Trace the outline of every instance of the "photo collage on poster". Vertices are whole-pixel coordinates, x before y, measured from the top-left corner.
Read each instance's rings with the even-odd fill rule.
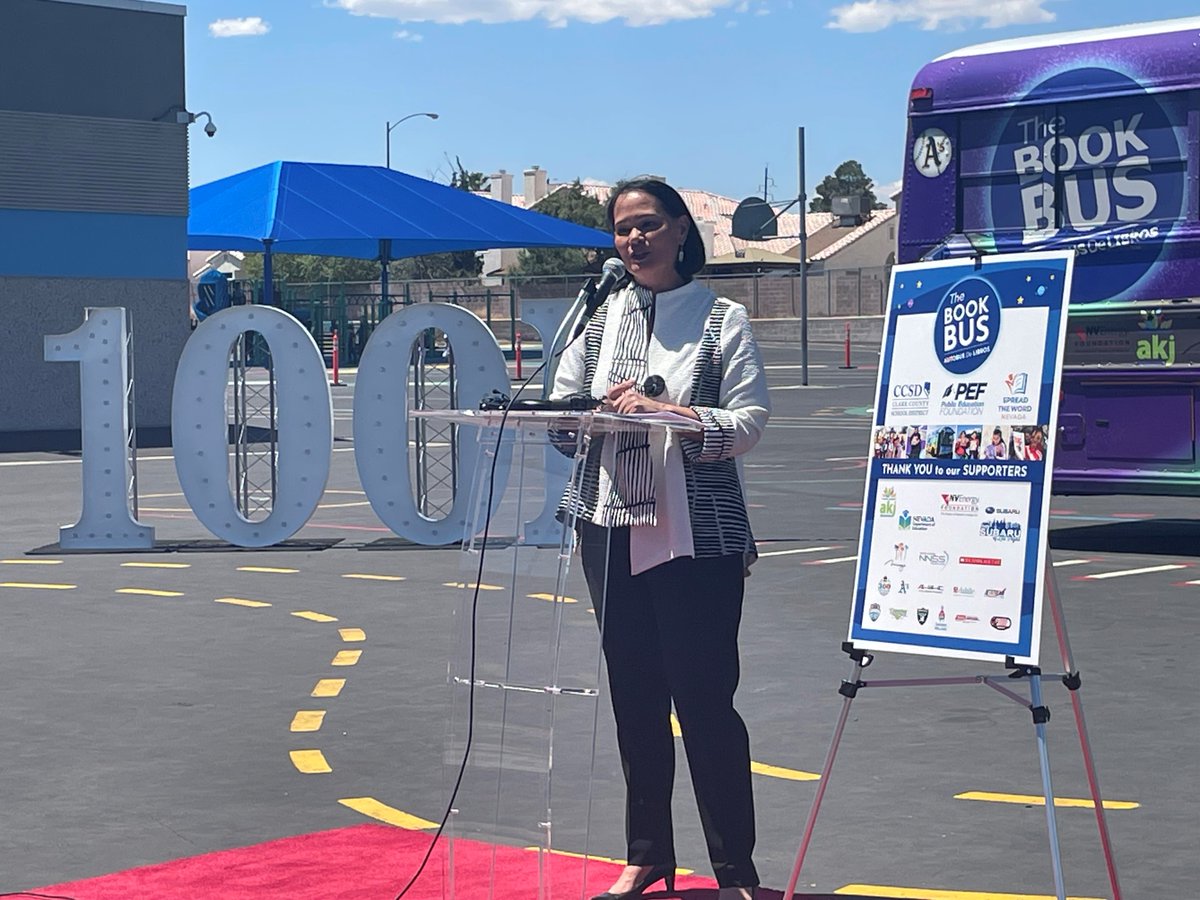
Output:
[[[1052,432],[1048,425],[1013,425],[1006,423],[936,424],[891,425],[875,428],[873,454],[875,459],[1014,460],[1043,461],[1048,448],[1048,437]]]

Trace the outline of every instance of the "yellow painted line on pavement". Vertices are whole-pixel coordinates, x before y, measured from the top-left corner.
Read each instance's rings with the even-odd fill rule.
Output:
[[[319,679],[310,696],[317,698],[336,697],[339,695],[345,684],[346,679]]]
[[[184,592],[139,588],[130,588],[117,589],[115,592],[119,594],[160,597],[175,597],[184,596]]]
[[[236,570],[246,572],[276,574],[294,574],[299,572],[300,569],[279,567],[245,566],[239,566]]]
[[[75,589],[78,585],[72,584],[47,583],[11,582],[0,582],[0,587],[32,589],[57,590],[66,590]]]
[[[558,600],[566,604],[574,604],[579,601],[575,598],[564,596],[558,599],[555,594],[543,593],[534,593],[527,595],[529,599],[533,599],[551,602]]]
[[[427,820],[404,812],[370,797],[340,798],[339,803],[361,814],[397,827],[414,830],[436,829],[440,823]]]
[[[390,582],[399,582],[407,579],[403,576],[379,574],[359,573],[343,574],[341,577],[348,579],[379,581]]]
[[[795,781],[812,781],[820,779],[820,774],[770,765],[761,762],[751,761],[751,772],[769,777]],[[675,713],[670,713],[670,720],[671,731],[674,737],[681,738],[682,734],[681,726]]]
[[[1052,895],[1015,894],[1011,893],[949,890],[938,890],[926,888],[914,888],[859,884],[849,884],[834,891],[834,895],[859,895],[881,900],[1055,900]],[[1103,898],[1087,897],[1069,897],[1068,900],[1103,900]]]
[[[273,606],[270,602],[231,597],[225,597],[221,598],[216,598],[214,602],[250,608],[264,608]]]
[[[62,564],[63,560],[37,559],[3,559],[0,563],[11,565],[58,565]]]
[[[365,631],[360,628],[339,628],[339,634],[344,642],[358,642],[365,641]]]
[[[325,710],[302,710],[296,712],[290,726],[290,732],[315,732],[321,729],[326,712]]]
[[[336,617],[311,611],[294,611],[290,615],[300,618],[320,623],[335,622],[339,620]]]
[[[759,762],[751,761],[751,768],[752,773],[785,780],[800,781],[811,781],[820,780],[820,774],[770,765]]]
[[[462,589],[475,589],[477,583],[447,582],[443,586]],[[479,589],[485,591],[497,591],[505,589],[501,586],[481,583],[477,585]]]
[[[122,562],[121,567],[160,569],[183,569],[190,568],[191,564],[184,563],[164,562]]]
[[[1096,573],[1084,576],[1079,576],[1084,580],[1100,580],[1139,574],[1145,574],[1176,570],[1188,567],[1182,564],[1165,564],[1153,566],[1109,572]]]
[[[330,664],[334,666],[353,666],[357,664],[363,652],[360,648],[353,650],[339,650]]]
[[[1045,807],[1045,797],[1040,795],[1025,795],[976,791],[969,791],[954,795],[955,799],[984,801]],[[1089,798],[1073,798],[1055,797],[1055,807],[1094,809],[1094,801]],[[1139,809],[1140,804],[1136,802],[1103,800],[1102,804],[1104,809],[1119,810]]]
[[[290,751],[290,757],[293,764],[298,771],[304,774],[328,773],[333,771],[322,752],[316,748],[306,750],[296,750]]]

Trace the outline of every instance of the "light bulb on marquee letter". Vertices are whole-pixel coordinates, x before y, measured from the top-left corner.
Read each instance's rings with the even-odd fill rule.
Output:
[[[154,547],[154,529],[133,518],[128,488],[132,474],[127,451],[128,415],[127,397],[128,383],[126,312],[124,308],[86,308],[84,323],[70,333],[44,336],[44,359],[49,362],[79,362],[80,372],[82,463],[82,509],[78,523],[60,528],[59,546],[64,549],[141,549]]]
[[[279,543],[295,534],[315,511],[327,484],[333,440],[332,398],[323,357],[312,336],[297,319],[278,308],[254,305],[227,308],[203,320],[187,342],[178,364],[173,394],[172,425],[176,470],[186,499],[198,519],[217,537],[239,546],[264,547]],[[275,496],[270,515],[259,523],[245,518],[237,509],[229,484],[229,446],[226,400],[230,355],[235,341],[246,331],[257,331],[269,346],[276,380],[277,424],[277,467]]]
[[[455,351],[455,396],[469,409],[494,390],[509,391],[507,364],[495,338],[480,319],[461,307],[438,303],[423,303],[389,315],[374,330],[360,360],[355,384],[353,431],[356,463],[362,486],[376,514],[396,535],[423,545],[445,545],[462,539],[471,497],[469,489],[457,491],[450,512],[442,520],[430,520],[416,508],[409,471],[409,455],[407,374],[414,342],[430,327],[442,330]],[[472,448],[458,454],[459,485],[472,485],[479,456]],[[506,485],[512,444],[506,444],[498,461],[494,495],[498,503]],[[464,433],[471,440],[476,435]]]

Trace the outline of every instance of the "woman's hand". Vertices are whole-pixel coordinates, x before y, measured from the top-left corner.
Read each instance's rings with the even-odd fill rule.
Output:
[[[636,380],[629,379],[618,384],[609,389],[605,398],[605,408],[614,412],[624,414],[665,411],[674,407],[644,396],[637,388]]]

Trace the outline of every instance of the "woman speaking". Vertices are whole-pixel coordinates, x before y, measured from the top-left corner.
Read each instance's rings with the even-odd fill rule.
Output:
[[[695,421],[694,430],[667,434],[634,432],[604,435],[590,444],[579,489],[566,498],[569,510],[577,517],[583,568],[600,625],[626,788],[627,866],[612,887],[594,900],[637,897],[661,881],[672,890],[676,863],[670,806],[676,753],[669,719],[672,701],[678,716],[704,834],[722,900],[751,899],[759,879],[751,858],[755,834],[748,734],[732,700],[739,680],[738,635],[747,567],[756,555],[736,459],[756,445],[770,414],[765,374],[745,309],[692,280],[706,261],[702,240],[680,194],[660,180],[643,178],[618,185],[608,202],[607,219],[627,275],[561,357],[552,396],[586,392],[617,413],[669,412]]]

